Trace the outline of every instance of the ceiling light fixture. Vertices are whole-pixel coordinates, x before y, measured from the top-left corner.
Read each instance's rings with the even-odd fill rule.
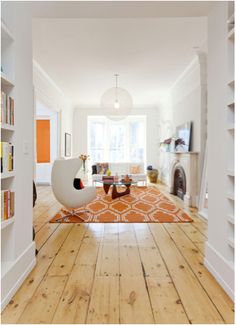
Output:
[[[119,75],[117,74],[115,74],[116,82],[115,97],[114,107],[115,109],[119,109],[120,107],[120,105],[118,99],[118,79]]]
[[[122,119],[128,115],[133,106],[132,98],[131,97],[129,93],[125,89],[118,87],[118,80],[119,74],[115,74],[115,87],[109,89],[102,95],[101,102],[101,107],[104,112],[109,118],[114,120],[118,120]]]

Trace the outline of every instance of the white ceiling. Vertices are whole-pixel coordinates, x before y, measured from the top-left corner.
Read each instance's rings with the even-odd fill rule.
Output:
[[[141,6],[137,5],[138,11],[129,11],[133,8],[129,2],[130,6],[128,11],[117,11],[131,17],[131,12],[139,18],[73,18],[33,19],[33,50],[34,58],[62,90],[74,105],[99,105],[101,96],[106,89],[114,86],[114,73],[120,73],[119,85],[129,91],[133,98],[135,104],[142,105],[154,105],[158,103],[158,99],[162,92],[169,88],[193,58],[195,54],[193,47],[197,46],[201,47],[206,41],[207,33],[207,18],[194,16],[202,15],[206,16],[212,4],[199,2],[193,2],[191,7],[188,2],[169,2],[156,9],[156,18],[146,18],[153,15],[154,7],[150,7],[150,1],[146,8],[144,2],[139,2],[142,6],[145,18],[141,16]],[[175,13],[184,16],[188,14],[193,17],[181,17],[164,18],[169,7],[169,17]],[[54,10],[53,17],[63,14],[60,10]],[[68,10],[64,13],[64,17],[70,16],[73,12]],[[109,3],[110,16],[115,12]],[[95,13],[86,8],[87,16],[89,11],[95,17]],[[36,11],[40,17],[46,14]],[[49,9],[46,15],[51,16]],[[102,14],[101,9],[96,15]],[[98,3],[93,3],[92,9]],[[114,2],[116,8],[118,3]]]

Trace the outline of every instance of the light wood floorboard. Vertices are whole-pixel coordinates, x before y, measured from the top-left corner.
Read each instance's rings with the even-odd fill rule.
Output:
[[[157,186],[178,206],[184,209],[194,219],[191,224],[51,224],[47,223],[61,207],[54,197],[50,187],[38,187],[38,198],[34,211],[34,223],[36,234],[36,246],[39,251],[36,266],[2,313],[2,323],[62,323],[66,324],[75,323],[160,323],[168,324],[183,323],[200,323],[213,324],[234,322],[234,306],[231,300],[204,266],[203,262],[205,242],[207,238],[207,224],[205,220],[198,216],[196,209],[186,208],[181,200],[165,192],[165,186]]]

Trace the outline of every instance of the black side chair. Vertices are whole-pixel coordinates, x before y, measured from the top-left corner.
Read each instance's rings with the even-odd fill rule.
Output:
[[[37,198],[37,192],[35,183],[33,180],[33,206],[34,208]],[[35,238],[35,230],[33,226],[33,241]],[[36,256],[38,254],[38,250],[36,248],[35,253]]]

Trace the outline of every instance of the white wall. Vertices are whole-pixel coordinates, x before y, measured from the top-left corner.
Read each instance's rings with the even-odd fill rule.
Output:
[[[208,240],[206,246],[205,264],[229,295],[233,298],[234,294],[234,280],[233,263],[228,262],[232,253],[227,241],[228,235],[227,212],[227,201],[226,196],[227,190],[225,173],[227,166],[226,124],[227,91],[226,87],[227,83],[227,30],[226,26],[227,16],[227,2],[217,2],[209,16],[208,23],[209,42],[208,45],[208,172],[208,189],[209,193],[208,210]]]
[[[201,152],[202,147],[203,143],[202,134],[202,129],[204,125],[202,125],[201,120],[203,112],[202,111],[202,96],[205,95],[206,97],[206,93],[202,94],[202,85],[205,80],[201,80],[201,65],[199,61],[199,57],[196,57],[187,68],[173,86],[171,90],[172,104],[173,120],[173,124],[174,128],[188,121],[193,121],[192,143],[192,147],[191,151]],[[201,54],[201,59],[204,60],[205,59],[204,54]],[[204,108],[206,110],[206,104]],[[205,118],[206,116],[206,111],[205,112]]]
[[[67,108],[63,110],[61,110],[60,115],[60,119],[61,123],[60,128],[61,139],[60,142],[60,155],[61,157],[65,157],[65,133],[67,133],[71,134],[71,141],[72,141],[71,145],[72,151],[72,156],[73,154],[73,140],[75,136],[75,134],[73,130],[73,126],[74,112],[73,108],[69,106],[67,106]]]
[[[58,142],[58,134],[59,136],[58,127],[58,112],[49,109],[39,102],[37,100],[36,105],[36,120],[43,119],[49,120],[50,122],[50,162],[46,163],[37,163],[36,161],[36,184],[47,185],[51,184],[51,173],[52,165],[54,161],[58,156],[59,149]]]
[[[73,110],[71,106],[70,101],[63,93],[61,90],[50,77],[35,60],[34,62],[33,67],[33,71],[35,98],[35,102],[39,101],[46,107],[53,111],[58,112],[59,116],[59,120],[58,131],[59,135],[58,140],[59,149],[58,156],[60,157],[64,157],[65,151],[65,132],[72,134],[72,130]]]
[[[15,87],[14,91],[15,103],[15,123],[16,133],[14,141],[15,143],[15,176],[14,180],[15,192],[15,221],[9,230],[14,233],[8,234],[8,238],[1,238],[5,246],[9,239],[12,240],[12,234],[14,244],[12,266],[2,281],[2,302],[2,307],[8,302],[25,278],[35,264],[35,245],[32,239],[32,224],[33,188],[32,184],[33,178],[34,126],[33,80],[32,75],[32,50],[31,27],[31,18],[27,11],[18,2],[2,2],[2,18],[15,37]]]
[[[131,111],[130,115],[146,115],[146,127],[147,131],[146,138],[146,161],[147,165],[152,165],[157,168],[158,147],[159,139],[159,112],[157,107],[147,107],[145,108],[141,107],[137,107]],[[73,151],[74,156],[78,156],[82,153],[87,153],[87,117],[90,115],[96,116],[101,115],[105,115],[103,111],[99,108],[83,107],[74,110],[73,129],[74,138]]]
[[[206,116],[207,112],[206,103],[206,55],[203,53],[198,53],[190,64],[186,68],[179,77],[171,88],[165,99],[162,103],[160,111],[161,130],[160,132],[162,141],[170,137],[175,136],[176,127],[191,120],[193,124],[192,135],[192,146],[191,151],[199,152],[199,162],[200,160],[199,172],[202,168],[202,157],[205,148],[206,134]],[[168,170],[165,169],[167,155],[165,153],[161,153],[159,158],[160,174],[162,181],[166,182]]]

